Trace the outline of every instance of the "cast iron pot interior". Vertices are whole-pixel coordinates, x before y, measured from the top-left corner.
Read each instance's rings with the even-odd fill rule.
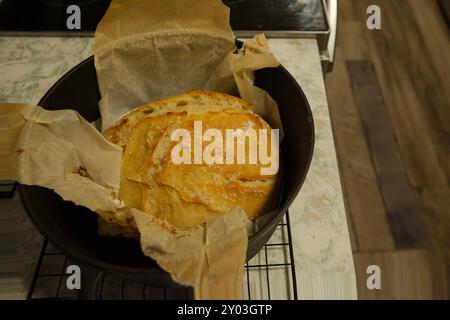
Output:
[[[177,286],[171,279],[169,275],[158,267],[154,261],[144,256],[137,241],[118,238],[100,237],[97,233],[97,215],[84,207],[76,206],[72,202],[64,201],[55,193],[48,189],[36,186],[19,185],[19,190],[24,205],[30,217],[42,234],[69,256],[80,262],[102,270],[112,272],[132,280],[145,282],[154,286]],[[267,68],[256,72],[256,85],[266,90],[278,104],[284,129],[284,137],[281,147],[281,156],[284,176],[280,208],[266,225],[249,238],[247,258],[253,257],[267,242],[298,192],[306,176],[312,156],[314,140],[314,130],[310,108],[303,92],[295,80],[281,65],[277,68]],[[100,98],[93,58],[90,57],[75,67],[54,84],[40,101],[39,105],[49,110],[74,109],[90,122],[97,120],[100,116],[98,105]]]

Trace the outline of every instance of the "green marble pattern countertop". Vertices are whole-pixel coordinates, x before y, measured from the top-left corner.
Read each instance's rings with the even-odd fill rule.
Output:
[[[283,66],[290,72],[303,88],[312,109],[316,131],[315,150],[309,173],[302,189],[290,209],[290,215],[299,299],[353,299],[357,298],[354,266],[334,144],[317,44],[315,40],[299,39],[270,39],[269,44],[272,51]],[[92,54],[93,38],[23,37],[0,37],[0,102],[20,102],[36,104],[50,86],[67,71],[84,59]],[[269,282],[276,292],[270,298],[284,298],[286,289],[278,286],[277,275],[274,274]],[[257,287],[263,285],[257,282],[264,281],[263,277],[253,277],[251,285]],[[40,238],[36,233],[36,241],[29,248],[35,248]],[[272,252],[274,258],[280,258],[283,253]],[[1,205],[2,211],[8,207]],[[255,260],[262,259],[258,255]],[[18,214],[24,214],[21,209]],[[36,255],[28,254],[30,258]]]

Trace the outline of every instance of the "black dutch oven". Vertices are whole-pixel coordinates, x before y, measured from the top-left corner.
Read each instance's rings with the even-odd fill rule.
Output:
[[[170,275],[157,266],[156,262],[143,255],[138,241],[121,238],[100,237],[97,233],[97,215],[88,209],[63,200],[54,192],[44,187],[20,185],[19,188],[22,201],[29,216],[41,233],[62,251],[75,260],[101,271],[114,273],[125,278],[145,283],[157,287],[178,287]],[[284,129],[284,138],[281,145],[280,157],[282,161],[282,192],[280,201],[277,209],[256,233],[250,236],[248,246],[247,259],[253,257],[269,239],[299,191],[306,176],[313,153],[314,137],[314,127],[311,111],[307,100],[300,86],[283,66],[256,71],[256,85],[266,90],[278,104]],[[38,104],[48,110],[55,110],[63,108],[71,108],[77,111],[90,123],[100,117],[98,102],[100,98],[93,57],[90,57],[73,68],[51,87]]]

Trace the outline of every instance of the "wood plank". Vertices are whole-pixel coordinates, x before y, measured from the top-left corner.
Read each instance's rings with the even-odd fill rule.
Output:
[[[351,44],[339,45],[339,42],[336,48],[336,60],[356,60],[360,59],[369,60],[371,59],[371,55],[370,48],[366,34],[367,30],[366,25],[360,21],[354,22],[340,21],[339,23],[337,36],[338,42],[341,39],[356,39]]]
[[[431,240],[434,247],[441,251],[444,260],[450,265],[450,189],[446,188],[441,189],[424,189],[419,192],[419,198],[422,205],[422,209],[425,214],[423,215],[425,223],[428,227],[428,232],[432,236]]]
[[[357,252],[355,259],[357,270],[366,271],[360,268],[360,250],[377,249],[377,242],[381,240],[380,251],[389,250],[389,241],[393,245],[392,235],[386,242],[388,232],[381,232],[382,236],[371,239],[370,224],[377,230],[389,229],[383,206],[377,205],[376,181],[373,177],[374,170],[371,166],[365,140],[361,139],[362,129],[355,111],[355,106],[344,61],[350,59],[365,59],[373,62],[389,116],[393,122],[395,134],[409,179],[421,208],[424,222],[429,232],[434,258],[439,262],[435,263],[441,271],[442,262],[447,264],[446,272],[450,271],[450,226],[448,220],[450,216],[449,160],[450,152],[449,120],[450,116],[450,91],[447,86],[450,81],[450,51],[449,31],[439,11],[435,1],[411,0],[405,1],[365,0],[338,1],[339,17],[335,67],[332,74],[327,75],[326,83],[330,111],[346,205],[358,245],[353,249]],[[403,261],[404,269],[398,277],[409,278],[419,269],[417,262],[425,260],[415,253],[416,258],[389,258],[395,251],[384,253],[389,265],[398,260]],[[379,5],[382,10],[382,30],[372,31],[365,28],[367,16],[365,10],[369,4]],[[391,283],[386,294],[381,293],[380,297],[385,299],[419,295],[411,285],[402,289]],[[450,281],[445,280],[440,271],[426,267],[429,288],[435,288],[447,284],[447,298]],[[365,277],[364,287],[359,289],[361,297],[373,297],[374,292],[365,292]],[[423,277],[415,285],[419,287],[427,286],[427,280]],[[367,252],[367,264],[373,259]],[[430,296],[442,297],[437,291]],[[356,148],[351,148],[351,141]],[[367,195],[360,190],[366,190]]]
[[[387,113],[372,63],[365,60],[353,61],[347,61],[347,67],[351,82],[356,103],[359,108],[365,132],[375,169],[378,182],[387,212],[396,247],[401,249],[425,247],[428,243],[427,235],[423,226],[420,210],[415,200],[414,193],[409,183],[395,139],[392,124]]]
[[[447,25],[449,25],[450,27],[450,2],[447,0],[438,0],[439,4],[441,10],[443,15],[444,15]]]
[[[380,193],[378,187],[367,144],[363,131],[359,112],[355,104],[351,89],[350,82],[344,62],[339,57],[335,64],[333,73],[327,75],[326,86],[333,131],[336,146],[338,161],[340,168],[341,178],[350,229],[353,251],[393,250],[395,246]]]
[[[374,65],[377,73],[389,113],[395,125],[395,132],[410,180],[414,187],[443,187],[448,185],[450,168],[446,164],[450,163],[450,155],[448,151],[448,142],[442,141],[443,137],[447,135],[447,125],[441,126],[436,116],[438,109],[440,113],[449,112],[449,103],[444,94],[447,90],[444,83],[437,81],[430,61],[441,58],[428,55],[425,48],[424,38],[430,35],[429,30],[422,30],[418,28],[416,22],[409,5],[396,1],[378,1],[382,11],[382,30],[378,32],[367,32]],[[367,5],[373,1],[363,0]],[[447,149],[442,148],[446,145]]]
[[[444,54],[450,50],[450,36],[449,27],[444,20],[440,18],[438,5],[435,1],[409,0],[411,12],[414,20],[417,24],[417,28],[412,31],[414,37],[414,33],[420,34],[420,41],[418,41],[425,53],[429,58],[427,63],[433,66],[425,69],[430,75],[430,81],[439,82],[435,89],[442,88],[441,84],[447,84],[449,79],[450,54]],[[442,122],[447,130],[450,122],[450,112],[443,106],[437,110],[439,118],[435,119]],[[432,92],[434,94],[443,95],[448,103],[450,100],[450,90]],[[448,3],[447,7],[450,7],[450,1],[444,0]],[[429,33],[428,30],[432,30],[432,37]],[[429,89],[433,90],[433,86]]]
[[[407,250],[403,251],[362,253],[354,254],[358,291],[358,298],[363,300],[382,299],[448,299],[447,272],[446,265],[427,250]],[[366,270],[369,265],[378,265],[381,269],[381,290],[369,290],[366,285],[367,275]]]
[[[366,9],[362,7],[359,1],[351,1],[345,0],[343,1],[338,1],[338,11],[339,23],[340,21],[351,22],[358,22],[358,24],[361,20],[361,15],[365,15],[365,13]]]

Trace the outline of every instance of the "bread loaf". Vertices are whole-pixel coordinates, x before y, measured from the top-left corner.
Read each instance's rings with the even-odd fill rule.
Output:
[[[222,155],[225,163],[173,163],[173,153],[178,142],[173,140],[174,130],[181,129],[194,135],[194,127],[200,123],[204,132],[209,129],[217,129],[225,138],[227,129],[245,129],[249,128],[270,130],[269,125],[260,117],[252,111],[252,106],[241,99],[220,93],[201,91],[194,91],[189,93],[149,103],[136,109],[122,117],[116,124],[105,131],[104,135],[107,139],[123,148],[119,198],[129,205],[167,221],[174,226],[181,229],[188,229],[201,225],[214,216],[225,213],[235,206],[239,206],[245,210],[249,218],[253,218],[262,213],[272,209],[275,204],[277,175],[261,175],[262,162],[240,164],[236,163],[236,151],[232,163],[226,164],[225,154],[214,153],[218,160]],[[110,222],[132,230],[136,228],[134,222],[127,217],[116,217],[112,214]],[[188,153],[195,159],[194,150],[196,146],[185,146]],[[213,138],[208,141],[202,141],[197,146],[203,151]],[[250,147],[245,146],[246,159],[249,159]]]

